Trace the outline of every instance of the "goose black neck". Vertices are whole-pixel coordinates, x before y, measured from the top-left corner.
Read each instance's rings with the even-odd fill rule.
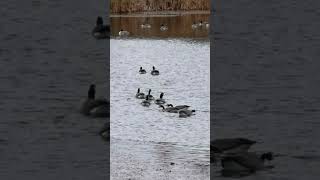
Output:
[[[91,85],[88,92],[88,98],[91,99],[95,99],[95,85]]]

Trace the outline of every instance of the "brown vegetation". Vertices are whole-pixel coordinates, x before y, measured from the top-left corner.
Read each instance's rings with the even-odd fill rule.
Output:
[[[111,12],[112,13],[130,13],[137,12],[156,11],[167,11],[172,10],[176,11],[181,10],[210,10],[210,0],[111,0],[110,4]]]

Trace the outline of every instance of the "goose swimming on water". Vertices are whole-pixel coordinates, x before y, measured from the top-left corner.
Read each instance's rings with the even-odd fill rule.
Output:
[[[159,75],[159,71],[155,69],[154,65],[153,67],[153,70],[151,71],[151,75]]]
[[[150,88],[147,96],[146,94],[146,99],[148,99],[150,101],[154,99],[154,98],[151,94],[151,90]]]
[[[124,31],[122,28],[119,32],[119,36],[120,36],[124,37],[129,36],[130,33],[128,31]]]
[[[91,84],[88,93],[88,97],[82,105],[81,109],[81,113],[85,114],[83,115],[88,115],[96,117],[106,117],[110,116],[110,112],[109,107],[110,109],[109,101],[108,101],[105,99],[96,99],[95,96],[95,85],[93,84]]]
[[[142,74],[146,74],[146,70],[141,67],[140,68],[139,73]]]
[[[145,94],[140,92],[140,88],[139,87],[136,94],[136,98],[140,99],[144,99],[145,98]]]
[[[148,95],[145,100],[141,102],[142,106],[149,107],[151,104],[149,100]]]
[[[141,24],[141,28],[143,29],[147,29],[151,28],[151,25],[149,24]]]
[[[92,31],[92,35],[97,39],[102,39],[109,38],[110,36],[110,27],[106,25],[103,25],[103,21],[102,17],[98,16],[96,21],[96,25],[94,29]]]
[[[161,93],[160,96],[161,97],[155,100],[155,104],[159,104],[158,105],[166,103],[165,102],[165,100],[163,98],[164,93]]]

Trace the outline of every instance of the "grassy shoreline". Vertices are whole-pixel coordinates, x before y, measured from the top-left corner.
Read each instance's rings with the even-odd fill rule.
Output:
[[[110,5],[111,14],[116,14],[114,13],[120,14],[125,13],[146,12],[168,11],[209,11],[210,9],[210,0],[111,0]]]

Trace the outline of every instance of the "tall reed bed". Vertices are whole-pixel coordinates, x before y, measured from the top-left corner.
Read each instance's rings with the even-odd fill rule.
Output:
[[[154,11],[159,11],[180,10],[210,10],[210,0],[111,0],[111,4],[110,5],[111,9],[111,13],[130,13],[135,12]]]

